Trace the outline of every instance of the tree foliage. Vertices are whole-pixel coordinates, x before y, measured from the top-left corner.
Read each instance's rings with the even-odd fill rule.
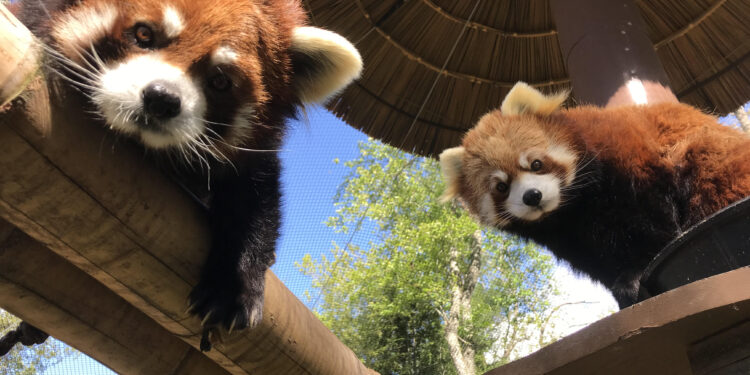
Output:
[[[48,338],[43,344],[28,347],[18,344],[9,352],[4,356],[0,358],[0,375],[30,375],[41,374],[48,368],[58,363],[63,359],[77,353],[71,348],[52,338]],[[8,332],[16,328],[21,320],[4,310],[0,309],[0,338]]]
[[[355,241],[342,245],[334,243],[331,255],[316,259],[307,255],[298,266],[306,274],[312,276],[312,287],[322,293],[316,313],[370,367],[383,374],[471,374],[509,361],[521,351],[545,342],[546,338],[537,336],[550,310],[547,297],[556,292],[551,279],[553,265],[549,256],[534,245],[496,231],[481,229],[458,205],[441,203],[439,199],[443,186],[437,163],[431,159],[411,156],[389,146],[370,141],[360,143],[360,157],[344,164],[350,172],[335,198],[336,216],[330,218],[326,225],[341,233],[370,235],[370,242]]]

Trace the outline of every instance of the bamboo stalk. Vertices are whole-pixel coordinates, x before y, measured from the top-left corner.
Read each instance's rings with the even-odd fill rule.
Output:
[[[20,94],[39,70],[41,53],[39,45],[29,30],[16,19],[4,5],[0,4],[0,61],[4,62],[0,66],[0,108]]]

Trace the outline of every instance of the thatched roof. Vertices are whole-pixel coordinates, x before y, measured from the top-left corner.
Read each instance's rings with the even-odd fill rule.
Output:
[[[548,92],[566,88],[570,84],[548,0],[482,0],[472,16],[475,0],[303,0],[313,23],[337,31],[354,42],[365,60],[365,70],[362,77],[328,106],[350,124],[375,137],[407,150],[434,155],[443,149],[458,144],[461,136],[484,113],[498,105],[515,82],[521,80]],[[637,0],[651,39],[679,99],[708,111],[726,113],[734,110],[750,98],[750,0]],[[448,63],[443,67],[459,35],[460,39]]]

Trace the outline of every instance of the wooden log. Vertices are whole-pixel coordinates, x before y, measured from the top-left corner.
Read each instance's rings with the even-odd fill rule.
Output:
[[[39,45],[35,41],[31,33],[6,9],[4,5],[0,4],[0,61],[3,61],[0,65],[0,108],[19,94],[36,74],[39,67],[41,54]]]
[[[0,305],[15,315],[94,358],[119,374],[148,375],[224,375],[228,372],[192,347],[176,337],[94,279],[9,224],[0,220]]]
[[[530,355],[485,373],[485,375],[504,375],[551,374],[557,375],[600,374],[616,375],[639,374],[681,375],[706,374],[706,369],[725,368],[731,366],[732,371],[710,373],[714,374],[746,374],[750,369],[750,346],[748,322],[750,315],[750,266],[698,281],[664,293],[632,306],[601,320]],[[745,366],[740,370],[735,366]]]
[[[198,347],[201,328],[197,319],[185,313],[187,296],[197,279],[208,248],[208,234],[204,210],[144,159],[142,149],[124,140],[116,141],[112,133],[87,118],[77,100],[56,93],[52,105],[48,105],[48,90],[43,81],[39,82],[0,117],[0,139],[3,149],[0,160],[0,216],[81,269],[161,325],[193,346]],[[228,336],[206,355],[233,374],[372,374],[346,346],[342,343],[269,271],[266,275],[266,289],[263,321],[257,328]]]

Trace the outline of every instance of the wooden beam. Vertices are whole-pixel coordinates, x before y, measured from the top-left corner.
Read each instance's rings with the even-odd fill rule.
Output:
[[[0,220],[0,305],[15,315],[94,358],[119,374],[188,375],[224,375],[228,372],[188,344],[176,337],[94,279],[9,224]]]
[[[37,72],[41,55],[39,45],[34,43],[32,34],[0,3],[0,61],[3,61],[0,65],[0,108],[21,92],[29,81]]]
[[[750,317],[750,266],[735,270],[691,283],[664,293],[624,309],[554,343],[549,345],[530,355],[485,373],[485,375],[519,375],[536,374],[567,375],[596,373],[612,375],[643,374],[673,374],[678,375],[703,374],[703,369],[735,363],[750,356],[750,346],[745,344],[741,352],[730,353],[725,349],[719,353],[710,353],[717,348],[739,348],[738,339],[743,343],[748,342],[746,323]],[[750,368],[750,360],[746,360],[741,371],[725,373],[746,373]],[[727,354],[725,358],[717,354]]]
[[[0,157],[0,216],[84,271],[165,328],[194,347],[198,347],[201,329],[198,320],[185,313],[187,295],[198,279],[199,271],[208,249],[208,232],[203,209],[143,157],[143,150],[125,140],[116,141],[112,133],[87,118],[80,102],[57,91],[51,97],[44,81],[39,80],[5,113],[0,115],[0,140],[3,146]],[[206,355],[233,374],[372,374],[346,346],[342,343],[269,271],[266,276],[266,290],[263,322],[257,328],[228,336]]]

